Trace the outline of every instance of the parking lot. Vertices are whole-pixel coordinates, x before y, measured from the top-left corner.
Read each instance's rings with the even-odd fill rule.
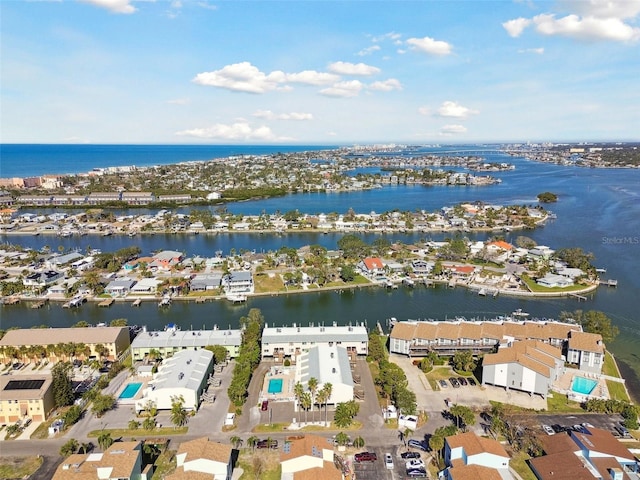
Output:
[[[557,425],[569,428],[575,425],[580,425],[587,422],[597,428],[609,431],[616,437],[620,437],[620,435],[615,429],[616,426],[620,426],[623,419],[621,415],[615,414],[604,414],[586,413],[573,415],[561,414],[552,415],[542,414],[537,414],[534,418],[542,432],[542,424],[552,426]],[[513,419],[526,418],[527,423],[532,417],[524,417],[514,414]]]
[[[374,452],[377,456],[377,460],[373,462],[354,462],[352,456],[349,461],[351,461],[358,480],[381,480],[415,478],[421,477],[411,477],[407,475],[406,462],[411,460],[401,458],[401,453],[407,451],[403,444],[399,444],[389,448],[385,447],[366,447],[361,451]],[[421,456],[420,460],[425,464],[425,470],[427,470],[426,465],[428,465],[429,455],[416,449],[410,448],[409,450],[419,452]],[[393,469],[386,468],[385,461],[385,453],[391,453],[393,461]],[[427,476],[421,478],[430,478]]]

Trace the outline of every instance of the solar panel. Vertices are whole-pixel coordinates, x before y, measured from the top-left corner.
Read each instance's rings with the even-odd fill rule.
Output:
[[[4,389],[5,391],[16,390],[36,390],[40,389],[45,382],[45,380],[10,380],[7,384]]]

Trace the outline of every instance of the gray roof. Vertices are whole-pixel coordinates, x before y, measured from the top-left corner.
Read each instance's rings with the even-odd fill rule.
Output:
[[[51,264],[62,265],[85,257],[77,252],[72,252],[64,255],[56,256],[47,259]]]
[[[222,330],[180,331],[174,332],[170,331],[140,332],[132,342],[132,349],[141,348],[194,347],[203,347],[211,345],[234,346],[241,344],[241,330]]]
[[[222,277],[221,272],[216,274],[200,274],[195,276],[191,281],[191,286],[212,286],[219,287],[221,283]]]
[[[235,282],[246,281],[251,280],[252,276],[250,271],[234,271],[229,273],[230,276],[229,281],[231,282]]]
[[[316,378],[320,385],[330,383],[333,385],[343,384],[349,386],[354,386],[348,355],[346,348],[338,346],[318,345],[309,349],[307,353],[303,354],[301,360],[301,383],[306,385],[311,377]]]
[[[135,286],[136,281],[131,279],[125,278],[121,279],[119,279],[111,281],[107,286],[106,288],[107,290],[115,288],[126,288],[130,289],[134,284]]]
[[[362,326],[317,326],[312,327],[265,327],[263,331],[262,340],[263,345],[267,345],[271,343],[293,342],[297,343],[304,342],[314,342],[318,343],[342,341],[343,342],[368,342],[368,336],[366,327]]]
[[[185,388],[197,391],[202,384],[204,378],[207,374],[213,361],[213,353],[207,350],[202,349],[200,350],[181,350],[169,358],[164,360],[160,367],[158,372],[150,383],[154,384],[154,389],[165,388]]]

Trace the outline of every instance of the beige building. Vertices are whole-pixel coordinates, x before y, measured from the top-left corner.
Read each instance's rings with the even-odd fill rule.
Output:
[[[0,380],[0,424],[9,424],[29,418],[34,421],[45,421],[54,407],[54,401],[52,385],[52,377],[48,375],[1,375]]]
[[[303,437],[286,442],[280,455],[280,461],[282,469],[281,480],[304,480],[309,479],[320,480],[341,480],[343,476],[341,471],[337,469],[334,463],[334,453],[332,445],[328,443],[326,438],[314,435],[305,435]]]
[[[44,348],[42,353],[51,361],[70,360],[68,353],[55,348],[55,346],[72,343],[83,344],[87,347],[86,351],[75,351],[75,358],[84,359],[92,356],[101,357],[95,349],[97,345],[102,345],[107,349],[106,358],[114,361],[131,346],[128,327],[88,327],[86,328],[61,328],[9,330],[0,341],[0,360],[4,361],[19,358],[32,361],[26,348],[39,346]]]
[[[567,362],[578,365],[579,370],[596,373],[601,373],[605,354],[605,348],[602,338],[600,334],[582,332],[571,332],[567,344]]]
[[[141,443],[136,441],[116,442],[102,453],[74,454],[66,458],[58,467],[51,480],[149,480],[151,475],[142,474],[142,460]]]
[[[174,473],[165,477],[165,480],[230,480],[232,475],[233,468],[232,453],[232,446],[212,441],[205,437],[189,441],[181,444],[176,455],[176,462],[177,468]]]

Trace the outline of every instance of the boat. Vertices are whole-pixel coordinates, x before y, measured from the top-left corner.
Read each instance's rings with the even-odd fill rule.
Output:
[[[132,303],[132,307],[137,307],[141,305],[141,299],[137,298],[139,299],[137,299]]]
[[[481,288],[478,293],[479,296],[486,296],[487,292],[486,292],[485,288]]]
[[[166,294],[158,304],[158,307],[169,307],[171,304],[171,300],[170,296],[167,295]]]
[[[246,301],[248,296],[241,294],[227,293],[226,296],[227,300],[231,301],[233,303],[241,303]]]
[[[515,311],[511,313],[512,317],[519,318],[525,318],[529,316],[531,314],[522,311],[522,309],[518,309]]]

